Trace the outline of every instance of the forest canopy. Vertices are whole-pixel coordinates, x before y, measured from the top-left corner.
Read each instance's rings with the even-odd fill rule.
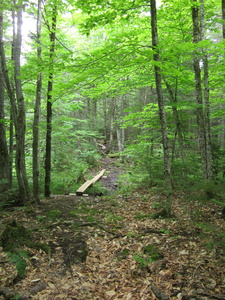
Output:
[[[224,1],[192,0],[154,1],[137,0],[87,1],[55,0],[41,1],[3,0],[0,5],[0,57],[1,63],[0,86],[0,183],[1,201],[5,203],[16,202],[23,205],[34,199],[38,202],[42,194],[49,198],[51,193],[62,193],[75,192],[84,177],[85,172],[96,166],[102,155],[117,153],[121,164],[126,164],[124,180],[132,186],[163,187],[170,193],[175,190],[205,189],[209,198],[213,198],[223,184],[225,171],[224,75],[225,5]]]

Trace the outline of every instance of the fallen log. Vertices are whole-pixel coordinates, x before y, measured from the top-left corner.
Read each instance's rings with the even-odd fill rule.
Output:
[[[88,180],[80,187],[79,188],[76,192],[77,197],[78,196],[82,196],[84,192],[85,192],[87,188],[91,186],[100,179],[103,175],[105,171],[105,169],[102,170],[102,171],[90,180]]]

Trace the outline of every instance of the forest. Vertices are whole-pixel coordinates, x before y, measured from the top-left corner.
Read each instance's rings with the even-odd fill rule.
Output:
[[[85,300],[91,299],[184,300],[225,299],[225,68],[225,0],[12,0],[0,0],[0,251],[0,299],[68,299]]]

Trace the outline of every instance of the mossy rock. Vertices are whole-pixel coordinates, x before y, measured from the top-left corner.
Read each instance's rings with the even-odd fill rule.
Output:
[[[41,249],[48,254],[50,252],[50,248],[49,245],[41,243],[36,243],[32,240],[33,236],[31,230],[26,228],[21,224],[17,222],[15,220],[9,223],[8,223],[2,234],[0,238],[0,243],[2,247],[5,252],[15,252],[22,247],[26,246],[29,248],[33,248],[38,250]]]
[[[31,231],[23,226],[24,225],[20,224],[14,220],[8,224],[7,225],[1,236],[0,241],[4,251],[13,252],[14,250],[26,245],[30,242],[31,236]]]

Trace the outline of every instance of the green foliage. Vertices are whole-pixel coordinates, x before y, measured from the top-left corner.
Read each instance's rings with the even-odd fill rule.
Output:
[[[10,258],[9,262],[11,263],[15,263],[16,267],[17,270],[19,275],[22,276],[25,274],[26,266],[27,268],[27,263],[25,259],[23,258],[29,259],[29,253],[27,251],[23,250],[18,250],[18,251],[11,253],[13,252],[7,252],[7,256]]]
[[[160,231],[165,234],[170,234],[170,230],[162,228],[161,227]]]
[[[75,193],[79,186],[79,185],[85,181],[84,176],[85,171],[86,172],[87,168],[87,164],[74,158],[73,162],[68,165],[69,162],[66,163],[66,165],[61,165],[61,167],[57,166],[54,167],[52,174],[52,181],[51,185],[52,187],[52,191],[57,194],[60,194]]]
[[[37,215],[37,218],[38,222],[42,222],[45,218],[45,216],[39,215]]]
[[[119,226],[123,226],[124,223],[122,222],[124,219],[124,217],[116,215],[114,215],[114,214],[110,212],[107,212],[105,213],[106,215],[105,219],[107,223],[113,224]]]
[[[109,192],[100,182],[96,182],[96,183],[88,188],[85,193],[90,194],[88,195],[101,196],[106,196]]]
[[[225,234],[221,229],[220,227],[214,224],[208,223],[196,223],[196,227],[197,225],[202,230],[200,234],[200,236],[203,242],[209,249],[214,250],[212,249],[217,249],[218,251],[222,251],[223,254],[225,254]]]
[[[140,267],[146,266],[150,263],[154,262],[154,260],[153,260],[149,257],[144,257],[144,255],[142,253],[136,252],[137,253],[133,256],[134,260],[138,262]]]
[[[117,256],[117,261],[120,261],[127,258],[130,253],[130,250],[126,248],[122,250]]]
[[[137,252],[136,253],[134,256],[134,259],[138,262],[140,267],[145,267],[149,265],[149,264],[158,261],[156,260],[160,260],[164,257],[163,256],[154,246],[155,245],[150,244],[145,246],[142,249],[143,253]]]
[[[156,202],[154,202],[150,205],[155,209],[160,209],[164,207],[165,205],[164,201],[160,201]]]
[[[152,216],[149,214],[144,214],[140,212],[137,212],[135,216],[134,217],[134,218],[139,220],[149,218]]]
[[[142,249],[144,253],[150,256],[153,261],[158,261],[156,260],[162,259],[162,255],[159,252],[152,244],[148,244],[148,245],[143,247],[143,249]]]
[[[217,140],[221,139],[224,130],[223,117],[224,112],[223,85],[224,62],[221,58],[224,54],[224,43],[222,39],[220,14],[221,6],[218,1],[204,1],[204,30],[207,34],[207,38],[197,44],[193,44],[192,19],[191,8],[193,3],[187,0],[163,1],[157,9],[159,36],[159,52],[161,61],[153,63],[152,59],[153,51],[150,44],[151,32],[149,25],[149,7],[143,0],[122,2],[118,0],[106,1],[79,0],[75,1],[56,1],[58,6],[57,41],[54,56],[54,87],[51,95],[53,107],[52,158],[52,192],[62,194],[76,191],[80,183],[84,181],[85,169],[97,166],[100,158],[96,145],[96,138],[102,135],[108,141],[112,115],[114,124],[113,136],[116,137],[116,126],[121,125],[125,130],[125,155],[130,168],[126,178],[121,179],[122,192],[126,195],[130,194],[124,183],[128,183],[129,188],[140,186],[164,186],[162,137],[153,74],[155,65],[160,67],[163,79],[162,83],[166,113],[173,186],[188,192],[190,188],[202,179],[202,170],[199,152],[195,113],[197,108],[193,91],[195,87],[193,71],[193,53],[201,59],[204,53],[208,55],[209,65],[209,81],[212,136]],[[41,37],[42,57],[40,62],[36,54],[37,42],[35,33],[30,33],[29,48],[24,50],[23,57],[24,61],[21,67],[21,76],[27,116],[26,159],[28,177],[32,178],[32,135],[34,100],[36,93],[36,80],[38,72],[42,72],[42,108],[40,121],[40,153],[44,153],[46,123],[45,119],[47,79],[51,65],[49,58],[49,28],[43,26]],[[219,140],[220,145],[212,145],[214,174],[218,183],[223,181],[225,160],[224,148]],[[10,43],[5,43],[8,72],[13,79],[13,64],[10,58],[11,54]],[[16,200],[10,191],[0,197],[0,204],[14,205]],[[43,13],[47,22],[51,20],[53,3],[51,1],[45,5]],[[44,157],[40,154],[40,170],[41,190],[44,191]],[[177,134],[177,125],[173,109],[177,110],[183,143],[179,145]],[[10,20],[4,20],[4,34],[11,40],[8,29]],[[28,3],[25,10],[33,15],[36,14],[36,7]],[[6,121],[9,125],[10,106],[6,98]],[[3,6],[6,15],[14,5],[8,2],[9,6]],[[115,101],[115,108],[111,103],[112,97]],[[82,36],[79,30],[89,36]],[[71,14],[68,18],[68,8]],[[7,139],[10,131],[7,129]]]
[[[8,224],[1,235],[1,247],[2,245],[4,251],[11,252],[12,252],[19,247],[26,245],[30,242],[31,235],[31,231],[27,229],[21,224],[15,221],[12,221],[12,222]]]
[[[136,236],[137,233],[134,231],[129,232],[127,233],[127,237],[131,238]]]
[[[59,210],[52,210],[50,211],[46,214],[47,218],[52,219],[50,220],[55,220],[59,218],[61,214],[61,211]]]
[[[13,187],[8,189],[6,190],[8,191],[2,192],[0,194],[0,210],[9,207],[17,205],[19,196],[18,188],[17,187]]]
[[[82,203],[78,208],[74,210],[69,212],[69,214],[78,219],[82,219],[88,222],[98,222],[98,216],[102,214],[103,214],[103,212],[95,209],[90,203]],[[89,206],[90,204],[90,208]]]

